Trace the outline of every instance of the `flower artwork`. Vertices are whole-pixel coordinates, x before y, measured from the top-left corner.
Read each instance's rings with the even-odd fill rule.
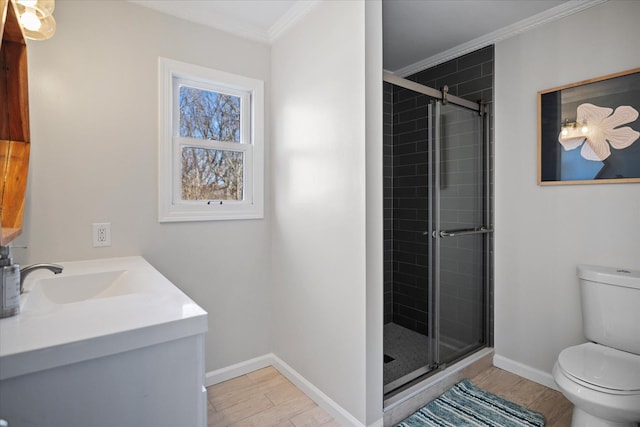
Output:
[[[630,70],[569,84],[538,92],[538,172],[537,181],[538,185],[640,183],[640,67]]]
[[[639,139],[640,133],[628,126],[623,127],[619,126],[633,122],[638,118],[639,114],[637,110],[629,106],[620,106],[615,109],[603,107],[588,103],[584,103],[577,107],[577,119],[572,127],[564,126],[557,138],[565,150],[572,150],[582,146],[580,154],[585,159],[592,161],[603,161],[611,155],[610,147],[617,149],[623,149],[630,146]]]

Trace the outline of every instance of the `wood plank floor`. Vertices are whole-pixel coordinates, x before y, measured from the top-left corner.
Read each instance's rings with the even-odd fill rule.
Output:
[[[208,398],[208,427],[224,427],[228,426],[239,427],[286,427],[318,426],[329,427],[339,427],[338,423],[328,414],[289,381],[273,367],[267,367],[207,388]]]
[[[332,427],[340,426],[337,422],[289,381],[273,367],[267,367],[213,386],[208,388],[208,427],[247,427],[251,426],[258,427],[311,427],[315,426]],[[492,393],[541,413],[546,417],[546,427],[569,427],[571,422],[572,405],[561,393],[500,369],[493,367],[470,379],[474,384]]]
[[[559,392],[523,378],[502,369],[492,367],[470,379],[473,384],[487,391],[540,413],[545,416],[545,427],[570,427],[573,405]]]

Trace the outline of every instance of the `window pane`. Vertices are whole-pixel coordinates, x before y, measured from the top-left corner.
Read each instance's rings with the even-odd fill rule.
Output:
[[[240,142],[240,128],[241,98],[212,91],[208,91],[186,86],[180,86],[180,122],[179,135],[184,137],[231,142]]]
[[[244,153],[240,152],[192,147],[182,147],[182,200],[243,200],[243,179]]]

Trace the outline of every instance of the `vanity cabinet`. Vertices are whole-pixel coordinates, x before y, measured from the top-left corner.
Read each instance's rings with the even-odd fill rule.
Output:
[[[0,380],[0,419],[7,419],[9,426],[60,427],[110,427],[119,426],[152,427],[165,426],[188,427],[205,427],[207,422],[207,404],[206,391],[203,386],[204,374],[204,334],[199,334],[104,356],[88,359],[40,371]]]
[[[0,0],[0,34],[1,38],[0,57],[0,220],[2,232],[0,238],[0,245],[5,246],[21,233],[29,162],[30,138],[27,63],[27,46],[16,16],[14,6],[11,0]]]
[[[10,427],[111,427],[115,426],[148,427],[168,426],[185,427],[207,427],[207,398],[205,386],[205,336],[208,326],[207,313],[144,259],[138,256],[59,263],[64,267],[63,273],[52,277],[49,271],[37,271],[27,277],[19,315],[0,319],[0,418],[8,421]]]

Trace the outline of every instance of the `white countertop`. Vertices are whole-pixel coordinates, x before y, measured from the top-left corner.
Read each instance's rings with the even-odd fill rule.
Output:
[[[0,380],[55,367],[122,352],[207,332],[207,313],[141,257],[129,257],[58,263],[65,268],[60,276],[82,275],[96,272],[125,271],[118,285],[123,291],[105,297],[70,303],[41,305],[37,303],[37,289],[30,295],[29,291],[40,281],[53,276],[50,271],[40,270],[32,272],[25,280],[26,293],[21,296],[21,313],[16,316],[0,319]]]

